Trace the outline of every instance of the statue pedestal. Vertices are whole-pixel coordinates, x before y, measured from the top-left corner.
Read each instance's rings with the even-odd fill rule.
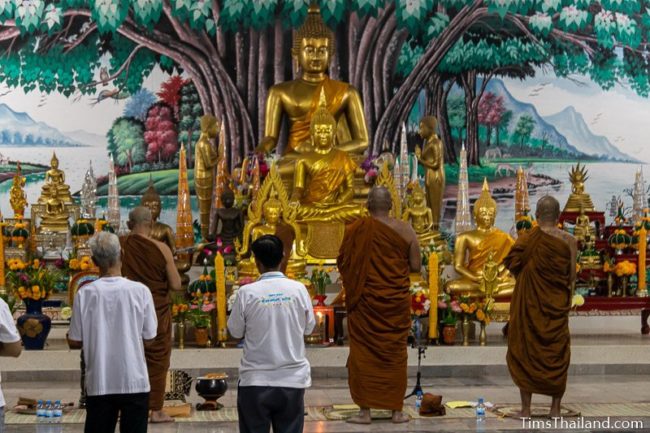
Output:
[[[307,235],[306,239],[307,263],[319,263],[324,261],[329,264],[336,262],[345,232],[345,224],[333,222],[313,223],[306,224]]]

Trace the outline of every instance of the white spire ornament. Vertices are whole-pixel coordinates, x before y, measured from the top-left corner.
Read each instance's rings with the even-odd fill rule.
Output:
[[[403,123],[401,134],[400,151],[399,161],[400,167],[401,178],[401,182],[400,186],[402,199],[406,193],[408,184],[410,180],[410,160],[408,154],[407,132],[406,123]]]
[[[394,165],[393,170],[393,175],[395,187],[400,198],[401,199],[403,199],[404,191],[405,191],[402,187],[402,182],[403,174],[401,170],[401,161],[398,159]]]
[[[80,195],[82,217],[87,218],[95,218],[97,197],[96,193],[97,189],[97,181],[94,175],[91,161],[85,176]]]
[[[642,168],[639,168],[635,175],[635,180],[633,190],[633,220],[635,223],[639,221],[643,218],[643,209],[647,207],[646,192],[646,187],[645,182],[643,176]]]
[[[109,159],[109,170],[108,177],[109,177],[108,188],[107,221],[117,231],[120,227],[120,210],[119,193],[117,183],[117,179],[114,162],[112,156]]]
[[[456,206],[455,231],[456,235],[472,229],[471,213],[469,203],[469,187],[467,165],[467,153],[465,147],[465,143],[463,143],[460,153],[460,162],[458,180],[458,190]]]

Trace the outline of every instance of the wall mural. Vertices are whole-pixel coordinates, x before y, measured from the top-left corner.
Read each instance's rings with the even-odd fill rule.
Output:
[[[506,231],[513,227],[515,171],[520,164],[527,171],[533,205],[539,195],[554,193],[564,204],[570,192],[568,169],[576,161],[586,161],[590,176],[586,186],[598,210],[605,211],[613,195],[627,199],[637,169],[650,159],[643,140],[650,132],[649,77],[647,71],[647,39],[650,22],[646,3],[629,0],[548,0],[420,1],[340,0],[319,2],[324,20],[336,33],[336,50],[329,76],[350,82],[361,92],[374,155],[386,147],[399,149],[399,127],[407,121],[410,151],[422,141],[417,137],[418,119],[428,113],[439,118],[439,134],[445,146],[447,183],[443,229],[450,230],[454,216],[460,142],[467,143],[471,196],[477,197],[482,177],[487,177],[500,203],[498,225]],[[90,162],[99,181],[99,194],[105,196],[109,157],[116,161],[123,214],[138,201],[151,176],[163,198],[162,221],[175,226],[178,153],[181,143],[188,147],[188,165],[192,168],[192,148],[198,137],[200,115],[210,112],[223,121],[229,164],[234,167],[253,151],[264,135],[264,102],[270,85],[296,77],[297,67],[291,56],[292,30],[304,20],[310,2],[303,0],[230,1],[148,0],[135,2],[97,1],[89,9],[86,2],[68,0],[55,4],[41,1],[0,0],[0,211],[11,216],[8,193],[15,162],[20,161],[27,176],[27,201],[36,202],[45,170],[55,150],[73,191],[79,191]]]

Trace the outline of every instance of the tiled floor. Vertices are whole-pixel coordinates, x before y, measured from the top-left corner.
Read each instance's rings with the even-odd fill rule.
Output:
[[[565,402],[580,403],[650,402],[650,378],[643,376],[611,376],[584,376],[570,377]],[[467,378],[425,379],[423,384],[424,390],[444,395],[444,401],[459,400],[471,400],[480,396],[494,403],[517,403],[519,393],[507,377],[486,377],[478,379]],[[387,422],[376,422],[371,426],[355,426],[339,422],[308,422],[304,431],[308,433],[349,432],[455,432],[478,431],[474,419],[452,419],[443,417],[429,420],[417,420],[405,425],[395,426]],[[35,383],[5,382],[3,388],[8,404],[14,404],[18,396],[75,401],[78,397],[78,388],[76,383],[62,382],[41,383],[36,390]],[[351,403],[345,380],[316,380],[313,387],[306,393],[306,405],[315,406]],[[236,423],[151,425],[149,431],[153,433],[230,433],[238,431]],[[79,433],[83,431],[82,425],[48,426],[22,426],[8,425],[5,431],[19,433],[59,433],[64,432]],[[484,426],[484,431],[531,431],[520,421],[509,419],[491,419]],[[227,406],[235,406],[236,392],[231,389],[221,401]],[[650,419],[642,419],[649,430],[633,430],[650,432]],[[533,402],[547,402],[548,398],[538,397]],[[198,398],[192,393],[189,402],[198,402]],[[548,429],[557,433],[563,430]],[[587,430],[570,430],[575,431],[591,431]],[[407,404],[415,403],[411,400]]]

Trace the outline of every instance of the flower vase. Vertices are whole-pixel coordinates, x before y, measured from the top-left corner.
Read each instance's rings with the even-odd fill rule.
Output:
[[[195,328],[194,330],[195,340],[196,344],[201,347],[207,347],[208,343],[208,328]]]
[[[627,276],[622,276],[621,279],[621,296],[623,297],[627,296],[628,287],[629,277]]]
[[[179,349],[183,350],[184,349],[185,335],[185,324],[184,320],[182,320],[177,323],[177,331],[179,335],[178,344]]]
[[[614,278],[612,273],[608,273],[607,280],[607,295],[608,297],[612,297],[612,295],[614,284]]]
[[[442,331],[443,339],[443,343],[447,345],[453,345],[455,344],[456,336],[456,326],[454,325],[449,324],[445,324]]]
[[[25,299],[26,313],[20,316],[17,320],[17,329],[19,330],[24,346],[25,350],[43,350],[47,338],[51,328],[51,318],[42,313],[42,301],[38,300]]]
[[[486,324],[485,322],[481,322],[480,325],[480,329],[479,340],[480,346],[486,346],[487,344]]]
[[[462,345],[465,346],[469,346],[469,339],[470,323],[468,315],[464,315],[462,325]]]

